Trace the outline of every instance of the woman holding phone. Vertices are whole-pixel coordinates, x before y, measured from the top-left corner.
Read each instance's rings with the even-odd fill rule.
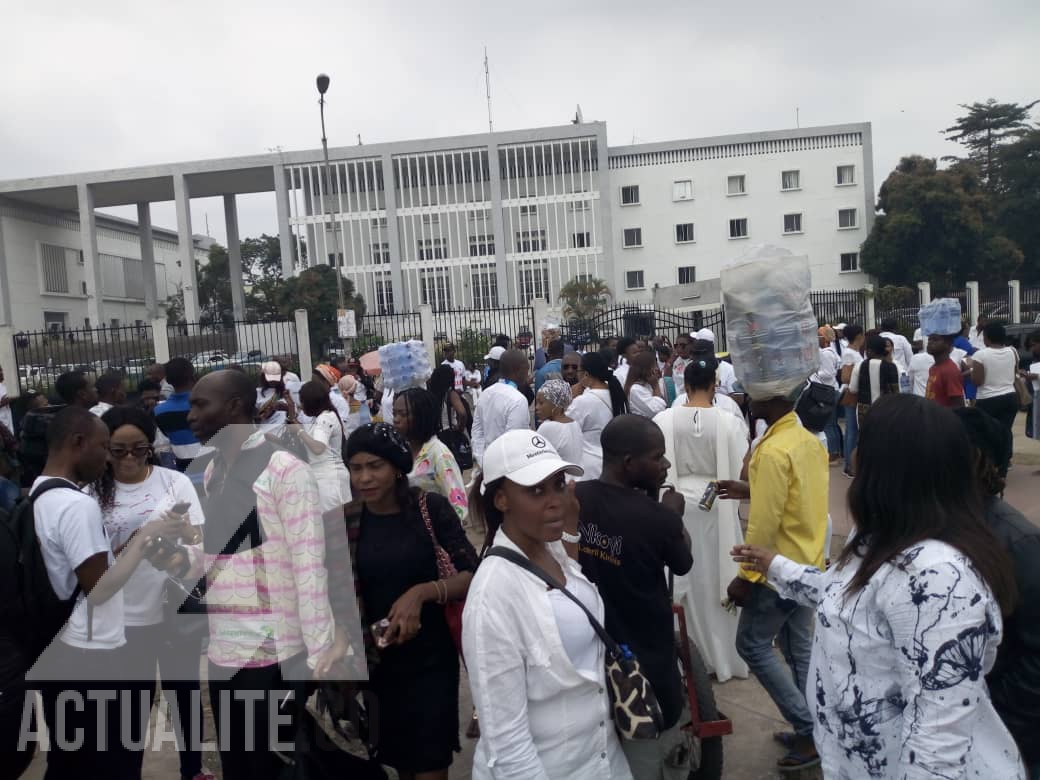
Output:
[[[155,419],[141,408],[117,405],[101,417],[110,432],[109,461],[104,473],[91,489],[101,508],[106,532],[117,556],[142,526],[156,520],[162,520],[164,537],[171,544],[201,544],[204,518],[197,494],[189,478],[180,472],[157,465],[153,449],[156,432]],[[150,565],[140,565],[123,587],[127,655],[135,665],[130,678],[141,683],[140,690],[150,690],[149,702],[154,698],[157,663],[167,692],[176,696],[177,714],[172,723],[182,726],[177,733],[182,777],[193,778],[203,772],[200,751],[190,749],[191,734],[199,732],[202,715],[199,691],[198,676],[201,638],[186,640],[164,623],[164,592],[167,576]]]
[[[378,700],[378,743],[371,757],[396,769],[401,777],[422,780],[447,780],[454,750],[460,750],[458,713],[459,657],[443,608],[446,603],[465,599],[478,555],[467,539],[455,510],[445,497],[409,487],[408,475],[413,469],[413,456],[407,441],[388,423],[365,425],[352,433],[347,442],[347,458],[355,501],[344,509],[358,585],[359,607],[369,658],[369,686]],[[438,565],[438,548],[448,555],[456,574],[442,578]]]

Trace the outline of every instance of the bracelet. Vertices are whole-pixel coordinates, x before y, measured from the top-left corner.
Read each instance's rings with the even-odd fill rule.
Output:
[[[581,533],[572,534],[566,531],[563,531],[562,536],[562,540],[567,543],[575,544],[580,543],[581,539]]]
[[[437,603],[442,605],[446,603],[448,593],[446,584],[441,580],[436,580],[435,584],[438,595],[437,599]]]

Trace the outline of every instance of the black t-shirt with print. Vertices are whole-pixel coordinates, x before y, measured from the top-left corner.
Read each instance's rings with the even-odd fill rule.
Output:
[[[641,492],[596,480],[577,483],[576,491],[580,506],[580,563],[586,576],[596,584],[605,604],[606,630],[620,644],[627,645],[637,657],[659,700],[666,727],[674,725],[682,712],[684,694],[679,675],[670,597],[665,566],[680,576],[692,568],[692,555],[684,539],[682,518]]]

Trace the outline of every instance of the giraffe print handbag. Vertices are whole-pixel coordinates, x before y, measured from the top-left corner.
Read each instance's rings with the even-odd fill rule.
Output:
[[[581,601],[523,555],[507,548],[496,546],[489,549],[485,555],[502,557],[532,573],[544,582],[549,588],[557,590],[578,605],[585,614],[591,626],[606,648],[605,669],[610,695],[614,724],[621,737],[631,740],[648,740],[657,739],[664,729],[663,716],[656,696],[649,681],[642,672],[638,661],[629,648],[614,641],[595,617]]]

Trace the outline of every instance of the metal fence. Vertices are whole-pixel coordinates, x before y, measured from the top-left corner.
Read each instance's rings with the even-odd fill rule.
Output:
[[[832,291],[811,291],[811,300],[815,315],[819,324],[829,324],[834,325],[841,323],[863,325],[866,321],[866,296],[862,290],[836,290]]]
[[[299,350],[295,322],[252,322],[240,321],[227,324],[180,323],[167,326],[167,336],[170,355],[188,358],[192,363],[198,375],[214,370],[238,366],[252,373],[259,373],[262,362],[274,358],[286,360],[295,372],[299,372]]]
[[[514,346],[523,349],[540,346],[540,327],[536,329],[532,306],[517,306],[488,309],[463,309],[435,312],[433,316],[434,330],[433,337],[439,353],[441,345],[448,342],[456,344],[458,358],[465,363],[483,364],[485,356],[498,335],[508,336]]]
[[[1024,323],[1033,323],[1040,324],[1040,287],[1021,289],[1020,305],[1021,311],[1021,318]]]
[[[57,376],[68,371],[80,371],[95,377],[110,372],[122,373],[131,383],[141,378],[146,367],[155,361],[152,328],[147,324],[130,326],[72,329],[56,327],[44,330],[17,332],[13,339],[16,365],[17,381],[22,392],[31,389],[49,393]]]
[[[365,315],[362,319],[357,338],[354,340],[352,348],[356,357],[389,343],[412,340],[422,340],[423,336],[421,318],[417,312],[374,315]]]
[[[580,348],[591,346],[604,345],[609,338],[625,337],[651,339],[656,336],[665,336],[673,343],[680,335],[693,333],[704,328],[711,329],[715,337],[716,349],[723,352],[726,348],[725,318],[721,308],[697,311],[679,311],[638,304],[624,304],[607,309],[591,318],[583,320],[573,320],[564,326],[564,339]]]

